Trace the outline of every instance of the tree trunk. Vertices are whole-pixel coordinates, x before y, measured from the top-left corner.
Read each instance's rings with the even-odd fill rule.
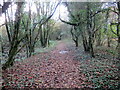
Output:
[[[26,46],[26,53],[27,59],[29,56],[29,49],[27,44]]]
[[[110,37],[108,36],[107,42],[109,43],[107,44],[109,48],[110,46]]]
[[[84,50],[85,52],[89,52],[90,50],[86,36],[82,33],[82,37]]]
[[[93,47],[93,40],[91,39],[93,39],[91,35],[89,37],[89,41],[90,53],[92,57],[95,57]]]
[[[117,45],[118,51],[118,58],[120,61],[120,1],[117,2],[118,10],[119,14],[118,15],[118,22],[117,29],[118,41],[118,47]]]
[[[29,50],[27,51],[29,51],[28,56],[29,57],[33,56],[32,55],[35,51],[35,45],[30,44],[28,47]]]
[[[14,48],[12,48],[10,49],[7,62],[3,65],[2,69],[4,70],[13,65],[14,61],[14,58],[16,54],[18,45],[15,45]]]
[[[75,41],[74,39],[75,45],[76,47],[80,46],[78,45],[78,41],[77,37]]]
[[[93,24],[94,23],[95,24],[93,20],[93,18],[92,20],[90,13],[91,15],[90,11],[90,7],[88,2],[87,5],[87,25],[88,37],[89,37],[88,40],[89,50],[92,57],[95,57],[94,53],[93,44],[94,35],[93,31],[94,33],[94,28],[92,27],[94,27]]]
[[[117,52],[118,50],[118,57],[117,57],[120,61],[120,36],[118,39]]]
[[[76,47],[78,47],[78,41],[74,42],[76,43]]]
[[[96,33],[97,36],[95,37],[98,38],[96,42],[96,46],[101,46],[102,45],[101,42],[101,31],[99,31],[97,35]]]
[[[8,56],[8,58],[7,62],[3,65],[2,69],[4,69],[4,70],[13,65],[14,62],[14,58],[17,53],[18,49],[18,47],[21,41],[19,41],[19,32],[21,19],[21,15],[22,9],[21,10],[23,3],[24,2],[17,2],[17,7],[15,15],[17,15],[15,17],[15,21],[16,21],[14,25],[13,24],[13,28],[14,26],[13,33],[14,31],[13,36],[9,37],[12,38],[10,42],[10,48]],[[8,23],[7,20],[6,23]],[[7,18],[6,15],[5,17]],[[9,19],[9,16],[8,17]]]

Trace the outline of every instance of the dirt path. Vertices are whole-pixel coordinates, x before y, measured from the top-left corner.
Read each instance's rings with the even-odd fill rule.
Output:
[[[5,81],[3,85],[4,86],[7,88],[8,87],[13,86],[11,87],[26,88],[84,88],[85,86],[83,85],[88,84],[90,83],[86,81],[85,75],[81,73],[79,69],[80,69],[79,66],[80,65],[79,61],[75,60],[73,60],[74,51],[73,51],[68,48],[68,44],[64,42],[59,42],[59,43],[55,48],[55,49],[48,53],[42,53],[38,55],[33,56],[30,58],[23,61],[25,62],[16,62],[14,66],[8,70],[4,71],[3,73],[3,77]],[[87,85],[90,87],[92,86]]]

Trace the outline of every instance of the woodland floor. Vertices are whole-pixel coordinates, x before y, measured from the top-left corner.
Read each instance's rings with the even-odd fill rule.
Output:
[[[8,89],[9,88],[87,88],[83,90],[89,90],[91,88],[96,87],[92,81],[92,79],[95,75],[101,77],[101,76],[105,75],[106,71],[112,70],[114,72],[109,72],[113,75],[118,75],[118,71],[117,66],[113,65],[115,64],[98,63],[93,59],[91,63],[91,58],[89,54],[85,53],[84,53],[83,49],[77,49],[73,44],[67,43],[63,41],[59,41],[58,45],[51,51],[43,53],[38,54],[31,57],[22,61],[16,61],[13,67],[10,68],[4,71],[3,72],[3,87]],[[119,81],[120,81],[117,76],[112,76],[112,79],[110,77],[108,81],[107,79],[109,85],[112,85],[117,87]],[[98,84],[97,86],[102,84],[104,87],[105,88],[110,86],[106,85],[103,85],[104,81],[104,78],[102,78],[103,81],[98,82]],[[99,70],[101,71],[97,71],[96,68],[98,69],[98,68],[101,64],[104,68],[105,69],[101,68]],[[106,73],[108,74],[107,75],[112,75],[110,74]],[[98,66],[96,66],[94,65],[98,65]],[[106,68],[104,67],[105,65],[106,67]],[[90,75],[87,74],[90,73]],[[108,76],[104,77],[106,78]],[[112,80],[113,81],[109,81],[110,80]],[[92,75],[95,74],[94,76]]]

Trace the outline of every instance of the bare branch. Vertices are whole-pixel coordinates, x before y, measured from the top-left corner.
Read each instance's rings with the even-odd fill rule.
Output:
[[[118,16],[119,14],[120,13],[115,10],[110,9],[110,11],[111,11],[117,14]]]
[[[78,25],[77,23],[73,23],[66,21],[62,20],[59,15],[59,19],[64,23],[75,26],[79,26]]]
[[[1,27],[5,25],[7,24],[5,23],[1,25],[0,26]],[[2,30],[2,29],[1,28],[1,30]]]
[[[73,23],[66,21],[65,21],[60,18],[60,14],[59,16],[59,19],[64,23],[75,26],[77,26],[82,23],[86,23],[84,22],[88,20],[87,19],[81,22],[82,21],[74,23]],[[103,9],[105,10],[100,10],[95,13],[89,17],[91,18],[98,14],[107,10],[109,9]],[[69,14],[73,15],[71,13]],[[72,17],[73,17],[74,16],[72,16]]]
[[[8,9],[10,4],[12,4],[12,2],[4,2],[2,8],[2,13],[5,13],[7,9]]]
[[[42,21],[41,19],[38,23],[34,23],[35,25],[40,24],[45,24],[54,14],[58,6],[61,2],[61,0],[60,0],[56,6],[51,14],[46,20],[42,22]]]

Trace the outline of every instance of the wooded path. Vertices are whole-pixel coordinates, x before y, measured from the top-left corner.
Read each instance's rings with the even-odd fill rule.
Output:
[[[88,80],[84,77],[86,76],[80,71],[79,65],[80,67],[80,62],[76,60],[73,60],[74,56],[74,52],[72,49],[68,48],[68,46],[71,47],[67,43],[60,41],[58,45],[51,51],[46,53],[41,53],[37,55],[31,57],[21,62],[16,62],[14,66],[11,68],[7,70],[2,74],[4,74],[4,78],[6,78],[6,81],[3,83],[8,83],[9,81],[9,85],[5,87],[10,87],[10,86],[14,87],[18,87],[22,88],[26,87],[27,88],[84,88],[85,86],[83,85],[88,84],[90,83],[85,81]]]

